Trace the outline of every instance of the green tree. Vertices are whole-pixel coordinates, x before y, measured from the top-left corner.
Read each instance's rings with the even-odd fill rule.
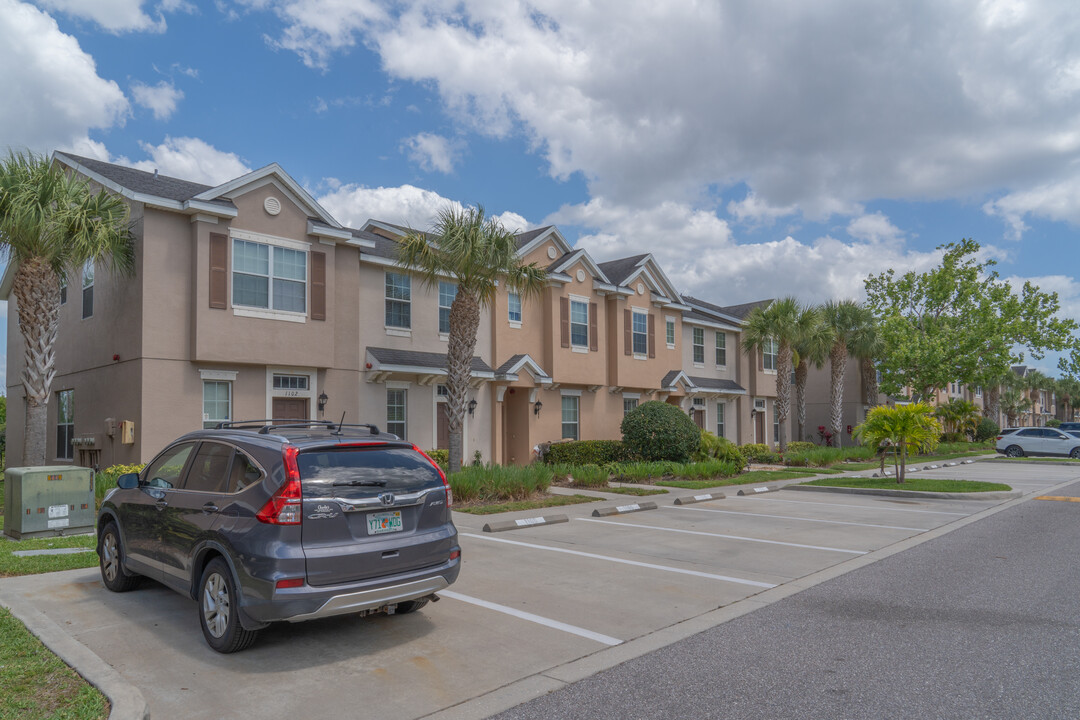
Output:
[[[907,457],[911,453],[930,452],[937,446],[942,430],[941,426],[933,415],[933,409],[923,402],[894,406],[878,406],[870,410],[865,421],[855,428],[854,434],[867,446],[875,449],[892,448],[898,484],[905,482]]]
[[[959,398],[951,398],[948,402],[940,405],[935,409],[935,414],[942,424],[946,435],[973,436],[980,416],[977,406],[972,402]]]
[[[457,294],[450,308],[447,362],[447,381],[449,412],[449,472],[457,472],[462,466],[462,430],[465,416],[471,363],[474,353],[481,309],[493,303],[501,282],[507,290],[519,293],[523,299],[539,295],[545,285],[547,272],[534,263],[524,264],[518,254],[515,236],[494,218],[486,216],[483,207],[456,209],[448,206],[439,212],[431,234],[409,230],[399,246],[398,259],[401,264],[418,272],[426,285],[436,288],[440,279],[451,277],[457,281]]]
[[[1075,321],[1056,317],[1061,307],[1056,293],[1045,293],[1028,281],[1018,293],[993,270],[994,260],[980,260],[978,243],[967,239],[939,247],[944,254],[940,265],[924,273],[910,272],[898,277],[892,269],[864,281],[869,305],[878,321],[884,349],[879,367],[883,376],[883,389],[890,394],[901,394],[907,387],[924,399],[951,382],[989,387],[1023,357],[1019,348],[1024,348],[1038,360],[1048,351],[1070,351],[1076,357]]]
[[[1072,421],[1075,414],[1075,405],[1077,400],[1080,399],[1080,382],[1075,377],[1067,376],[1058,379],[1056,383],[1056,391],[1061,403],[1061,419],[1065,421]]]
[[[1026,396],[1024,390],[1015,385],[1006,385],[1000,395],[1000,405],[1001,411],[1006,415],[1006,424],[1011,427],[1017,426],[1020,418],[1032,404]]]
[[[755,308],[747,317],[742,333],[744,351],[749,354],[754,353],[773,343],[777,344],[776,399],[780,451],[783,452],[787,444],[787,421],[790,410],[790,392],[793,352],[793,347],[803,329],[799,326],[806,309],[793,296],[772,301],[768,306]]]
[[[873,317],[868,309],[851,300],[827,301],[821,309],[823,323],[830,333],[829,361],[830,367],[830,429],[838,447],[842,445],[843,434],[842,429],[843,389],[847,360],[857,349],[866,345],[866,335],[873,331],[874,323]]]
[[[134,272],[134,250],[129,221],[129,210],[124,198],[103,191],[95,192],[87,181],[63,171],[43,156],[10,152],[0,164],[0,244],[9,262],[16,266],[12,289],[18,312],[18,327],[24,341],[25,365],[21,379],[25,394],[25,425],[22,463],[33,467],[45,464],[47,405],[55,372],[54,348],[57,335],[61,279],[88,261],[125,275]]]
[[[1028,392],[1030,407],[1032,426],[1039,426],[1039,416],[1042,411],[1041,392],[1048,389],[1051,379],[1039,370],[1032,369],[1027,372],[1023,379],[1023,383],[1022,387]]]
[[[824,366],[831,343],[831,333],[822,321],[820,310],[814,307],[803,307],[797,322],[798,330],[793,346],[793,362],[795,369],[797,436],[799,441],[807,441],[805,430],[806,412],[805,395],[810,365],[820,369]]]

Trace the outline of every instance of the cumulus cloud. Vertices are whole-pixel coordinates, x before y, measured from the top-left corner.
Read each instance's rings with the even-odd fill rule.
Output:
[[[178,103],[184,96],[183,92],[175,87],[171,82],[162,81],[153,87],[140,82],[133,83],[131,89],[135,102],[139,105],[152,111],[155,119],[162,120],[168,119],[175,112]]]
[[[1025,217],[1031,216],[1058,221],[1065,221],[1076,225],[1080,224],[1080,175],[1055,182],[1046,183],[1026,190],[1014,192],[988,202],[983,207],[984,211],[991,215],[999,216],[1005,221],[1009,229],[1009,236],[1014,239],[1019,239],[1027,228]]]
[[[151,159],[134,161],[126,157],[116,158],[114,162],[147,171],[157,170],[162,174],[208,185],[217,185],[248,173],[252,170],[241,158],[234,153],[219,150],[199,138],[184,137],[174,138],[167,136],[164,142],[157,146],[147,143],[139,143],[142,149]]]
[[[342,184],[334,178],[324,181],[331,191],[318,197],[318,202],[340,222],[349,227],[358,228],[371,218],[416,229],[426,229],[431,226],[440,210],[450,207],[460,211],[464,206],[458,201],[446,198],[438,193],[410,185],[371,188],[353,184]],[[493,216],[509,231],[522,231],[536,227],[519,214],[508,211]]]
[[[51,10],[62,12],[73,17],[93,21],[105,30],[115,33],[134,31],[164,32],[166,28],[166,21],[159,11],[156,19],[152,18],[143,11],[143,0],[38,0],[39,4]],[[176,3],[171,3],[170,10],[176,9]]]
[[[867,215],[862,215],[851,220],[847,227],[847,233],[852,237],[867,242],[893,242],[903,237],[903,232],[890,221],[884,214],[879,212]]]
[[[446,174],[451,173],[460,153],[461,144],[439,135],[426,132],[421,132],[402,141],[402,150],[406,152],[409,160],[415,163],[428,172],[436,171]]]
[[[116,83],[99,77],[93,57],[82,50],[76,39],[60,31],[55,20],[31,5],[13,0],[0,0],[0,67],[19,70],[0,72],[0,143],[17,142],[19,147],[45,153],[60,147],[99,157],[104,148],[89,139],[88,130],[122,125],[130,110],[128,101]]]

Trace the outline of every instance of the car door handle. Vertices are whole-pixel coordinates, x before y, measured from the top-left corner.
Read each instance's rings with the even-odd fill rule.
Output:
[[[168,505],[167,500],[163,499],[159,499],[155,501],[155,505],[159,511],[164,510]]]
[[[206,514],[211,514],[219,511],[219,507],[212,502],[208,502],[202,506],[202,511]]]

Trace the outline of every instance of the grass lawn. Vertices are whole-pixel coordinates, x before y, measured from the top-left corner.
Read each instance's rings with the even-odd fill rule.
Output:
[[[110,709],[107,699],[46,648],[15,618],[4,608],[0,608],[0,718],[17,718],[21,720],[93,720],[107,718]]]
[[[906,478],[904,483],[899,483],[888,478],[829,478],[810,481],[801,484],[807,485],[840,487],[920,491],[929,492],[974,492],[1007,491],[1012,490],[1010,486],[1004,484],[987,482],[928,478]]]
[[[981,450],[966,452],[925,456],[916,456],[907,458],[907,466],[919,465],[975,456],[984,455],[993,450]],[[876,462],[844,463],[837,464],[834,468],[839,468],[843,471],[855,471],[876,470],[880,468],[880,461]],[[894,463],[890,460],[886,462],[886,467],[890,467]]]
[[[644,487],[608,487],[595,489],[608,493],[612,493],[636,496],[644,496],[662,494],[667,494],[668,490]]]
[[[673,487],[688,489],[701,489],[722,486],[739,485],[800,478],[821,474],[820,470],[797,470],[793,469],[780,471],[768,470],[756,470],[729,477],[721,477],[698,481],[676,480],[663,480],[653,483],[658,486]]]
[[[79,535],[81,536],[34,538],[17,541],[6,538],[0,539],[0,577],[35,574],[96,566],[99,561],[94,550],[96,539],[94,535]],[[14,555],[14,551],[35,550],[48,548],[85,548],[87,552],[72,554],[19,557]]]
[[[466,505],[455,503],[454,510],[475,515],[486,515],[507,512],[563,506],[567,505],[599,501],[603,498],[575,494],[571,496],[561,495],[554,495],[542,496],[532,499],[517,501],[512,501],[494,504],[474,504]]]

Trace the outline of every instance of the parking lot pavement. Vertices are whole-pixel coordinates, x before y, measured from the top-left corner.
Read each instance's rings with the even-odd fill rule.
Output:
[[[481,531],[487,519],[456,513],[463,551],[462,575],[439,602],[408,616],[343,617],[266,629],[250,650],[225,657],[208,649],[197,625],[195,603],[153,583],[128,594],[111,594],[103,588],[95,569],[3,580],[0,601],[34,606],[141,690],[154,717],[217,718],[243,712],[271,717],[299,714],[358,718],[483,717],[590,673],[669,643],[802,588],[821,575],[842,573],[1001,505],[981,500],[933,500],[781,491],[743,498],[726,488],[728,498],[679,507],[672,504],[679,492],[657,497],[657,510],[599,518],[590,515],[602,502],[559,508],[570,522],[495,534]],[[934,476],[1002,480],[1033,496],[1080,475],[1078,468],[973,464],[933,471]],[[534,511],[506,515],[515,518],[540,515]]]

